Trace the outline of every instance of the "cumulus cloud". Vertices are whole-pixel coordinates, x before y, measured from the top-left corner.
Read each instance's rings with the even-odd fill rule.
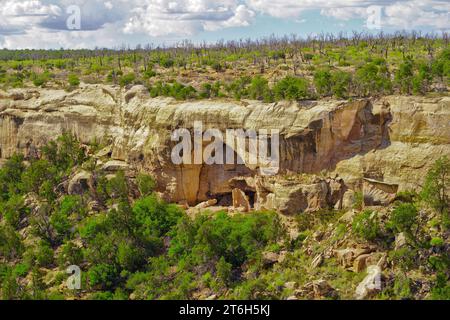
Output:
[[[363,21],[369,17],[368,7],[373,6],[381,6],[381,27],[396,29],[419,29],[423,27],[434,30],[450,30],[449,20],[450,4],[449,0],[271,0],[92,0],[0,0],[0,46],[11,48],[26,47],[80,47],[80,44],[90,47],[101,46],[117,46],[123,43],[156,41],[163,42],[195,35],[202,32],[212,32],[227,28],[251,26],[261,15],[274,17],[281,20],[304,21],[310,11],[318,12],[324,17],[330,17],[339,21],[358,19]],[[81,30],[67,30],[67,20],[70,14],[66,9],[72,5],[79,6],[81,13]]]
[[[210,1],[206,0],[187,0],[183,1],[163,0],[147,0],[142,2],[142,6],[132,10],[132,14],[125,26],[124,31],[127,33],[146,33],[153,36],[180,35],[189,36],[204,30],[208,31],[231,27],[248,26],[253,20],[255,13],[237,0]]]
[[[367,9],[373,6],[380,6],[382,15],[381,18],[381,26],[406,29],[412,29],[422,27],[427,27],[450,30],[449,16],[450,8],[450,2],[447,0],[399,0],[395,1],[373,0],[307,0],[303,1],[291,0],[247,0],[248,7],[262,13],[281,18],[291,18],[300,16],[304,12],[310,10],[320,10],[321,14],[325,16],[332,17],[339,20],[348,20],[357,18],[362,19],[366,19],[370,13]]]

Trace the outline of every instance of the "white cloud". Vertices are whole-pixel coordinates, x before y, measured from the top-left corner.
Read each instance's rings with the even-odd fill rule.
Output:
[[[249,10],[245,5],[240,4],[238,0],[225,0],[221,1],[195,0],[176,1],[172,0],[147,0],[141,1],[143,5],[133,10],[131,16],[125,26],[124,31],[127,33],[145,33],[154,36],[180,35],[187,36],[192,35],[201,31],[208,31],[231,27],[248,26],[252,21],[255,15],[253,11]]]
[[[396,1],[374,0],[306,0],[302,1],[294,0],[247,0],[248,8],[256,10],[262,13],[281,18],[297,18],[307,10],[320,10],[322,15],[335,18],[339,20],[348,20],[356,18],[365,19],[368,17],[367,8],[371,6],[381,6],[383,14],[381,18],[382,27],[389,27],[411,29],[422,27],[427,27],[450,30],[449,14],[450,10],[450,2],[447,0],[400,0]]]
[[[368,16],[367,8],[374,5],[382,7],[381,27],[395,29],[415,29],[426,28],[434,30],[450,30],[449,16],[450,4],[449,0],[267,0],[92,0],[0,0],[0,46],[14,47],[80,47],[80,44],[90,47],[101,46],[117,46],[123,43],[152,42],[170,42],[180,38],[192,36],[204,31],[216,31],[227,28],[249,26],[262,14],[281,19],[288,19],[295,22],[312,21],[307,11],[314,10],[325,17],[331,17],[339,21],[325,23],[336,25],[354,19],[365,20]],[[67,15],[66,8],[70,5],[78,5],[81,10],[81,24],[83,31],[68,31],[66,24]]]
[[[12,0],[0,0],[0,15],[5,16],[16,16],[39,15],[58,15],[62,12],[59,6],[51,4],[47,5],[43,4],[41,1],[37,0],[16,1]]]

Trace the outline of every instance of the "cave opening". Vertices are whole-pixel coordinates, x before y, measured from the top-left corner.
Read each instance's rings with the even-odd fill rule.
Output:
[[[249,202],[251,208],[254,208],[255,203],[256,193],[251,191],[246,191],[245,193],[248,198]]]

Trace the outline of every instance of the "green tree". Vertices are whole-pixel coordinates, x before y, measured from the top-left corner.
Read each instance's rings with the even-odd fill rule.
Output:
[[[0,202],[0,214],[4,216],[5,221],[15,228],[17,229],[22,218],[29,214],[30,210],[25,205],[24,200],[22,195],[13,195],[4,203]]]
[[[354,83],[359,95],[364,96],[374,95],[382,93],[389,93],[391,90],[391,86],[390,75],[387,66],[384,62],[380,63],[369,62],[357,69]]]
[[[399,232],[403,232],[410,237],[413,238],[413,234],[412,229],[417,223],[417,219],[418,213],[417,208],[413,204],[409,203],[401,203],[394,209],[391,215],[389,222],[389,227]]]
[[[20,236],[14,229],[14,228],[8,225],[4,226],[0,226],[0,257],[5,258],[7,261],[11,259],[15,259],[20,257],[24,251],[24,246],[22,240]]]
[[[272,99],[270,89],[268,83],[268,81],[264,78],[260,76],[257,76],[252,79],[252,81],[248,90],[250,98],[252,99],[259,100],[263,100],[269,103]]]
[[[273,90],[276,100],[290,100],[295,101],[304,99],[310,96],[309,89],[309,85],[307,80],[302,78],[288,76],[278,82],[277,82]]]
[[[437,160],[433,166],[428,172],[426,176],[424,185],[420,195],[423,200],[436,210],[441,213],[444,222],[448,223],[449,219],[449,200],[450,178],[450,161],[448,157],[444,156]]]
[[[319,70],[314,73],[314,84],[318,94],[323,97],[323,96],[327,96],[330,95],[332,87],[332,76],[329,70]]]
[[[217,261],[216,268],[217,276],[221,282],[225,285],[228,285],[231,279],[232,271],[232,265],[229,263],[227,263],[224,257],[221,257],[218,262]]]
[[[145,197],[149,195],[154,191],[156,187],[156,183],[155,179],[151,176],[146,174],[141,173],[137,176],[136,180],[138,187],[140,193],[142,197]]]
[[[160,237],[166,235],[177,223],[184,213],[175,205],[169,205],[158,199],[156,195],[150,195],[135,202],[133,206],[133,214],[141,227],[144,235]]]
[[[337,71],[332,73],[331,78],[332,87],[331,88],[332,93],[335,97],[343,99],[348,97],[350,93],[350,89],[352,77],[349,73],[341,71]]]
[[[399,67],[395,75],[395,81],[398,86],[399,86],[401,94],[402,93],[410,94],[411,92],[414,74],[414,64],[413,59],[409,57],[404,60],[404,61]]]

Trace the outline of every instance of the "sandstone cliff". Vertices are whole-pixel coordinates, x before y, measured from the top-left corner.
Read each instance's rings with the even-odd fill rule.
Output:
[[[430,165],[439,157],[450,153],[450,97],[427,98],[390,96],[379,99],[363,99],[351,101],[325,101],[294,103],[285,102],[268,104],[252,101],[233,102],[227,101],[197,101],[180,103],[168,98],[151,99],[144,87],[136,86],[128,90],[110,86],[88,85],[69,93],[62,90],[42,90],[22,89],[0,92],[0,159],[6,159],[17,152],[30,156],[38,152],[39,146],[69,130],[85,143],[102,141],[111,146],[110,159],[127,162],[133,170],[143,170],[154,173],[158,180],[160,190],[169,201],[184,201],[195,204],[213,197],[227,205],[234,187],[230,180],[241,177],[255,177],[257,170],[243,165],[186,165],[178,166],[171,163],[170,152],[175,143],[170,140],[171,132],[178,127],[192,130],[194,121],[202,121],[205,129],[279,129],[281,134],[280,141],[280,176],[327,172],[333,176],[337,173],[348,186],[362,188],[363,178],[380,183],[398,186],[399,190],[418,188]],[[263,203],[274,202],[266,195],[279,193],[290,184],[264,181],[243,186],[251,193],[264,184],[264,199],[251,199]],[[314,188],[320,189],[324,197],[333,197],[331,184],[337,180],[325,187],[319,183]],[[297,184],[297,189],[288,188],[283,196],[302,193]]]

